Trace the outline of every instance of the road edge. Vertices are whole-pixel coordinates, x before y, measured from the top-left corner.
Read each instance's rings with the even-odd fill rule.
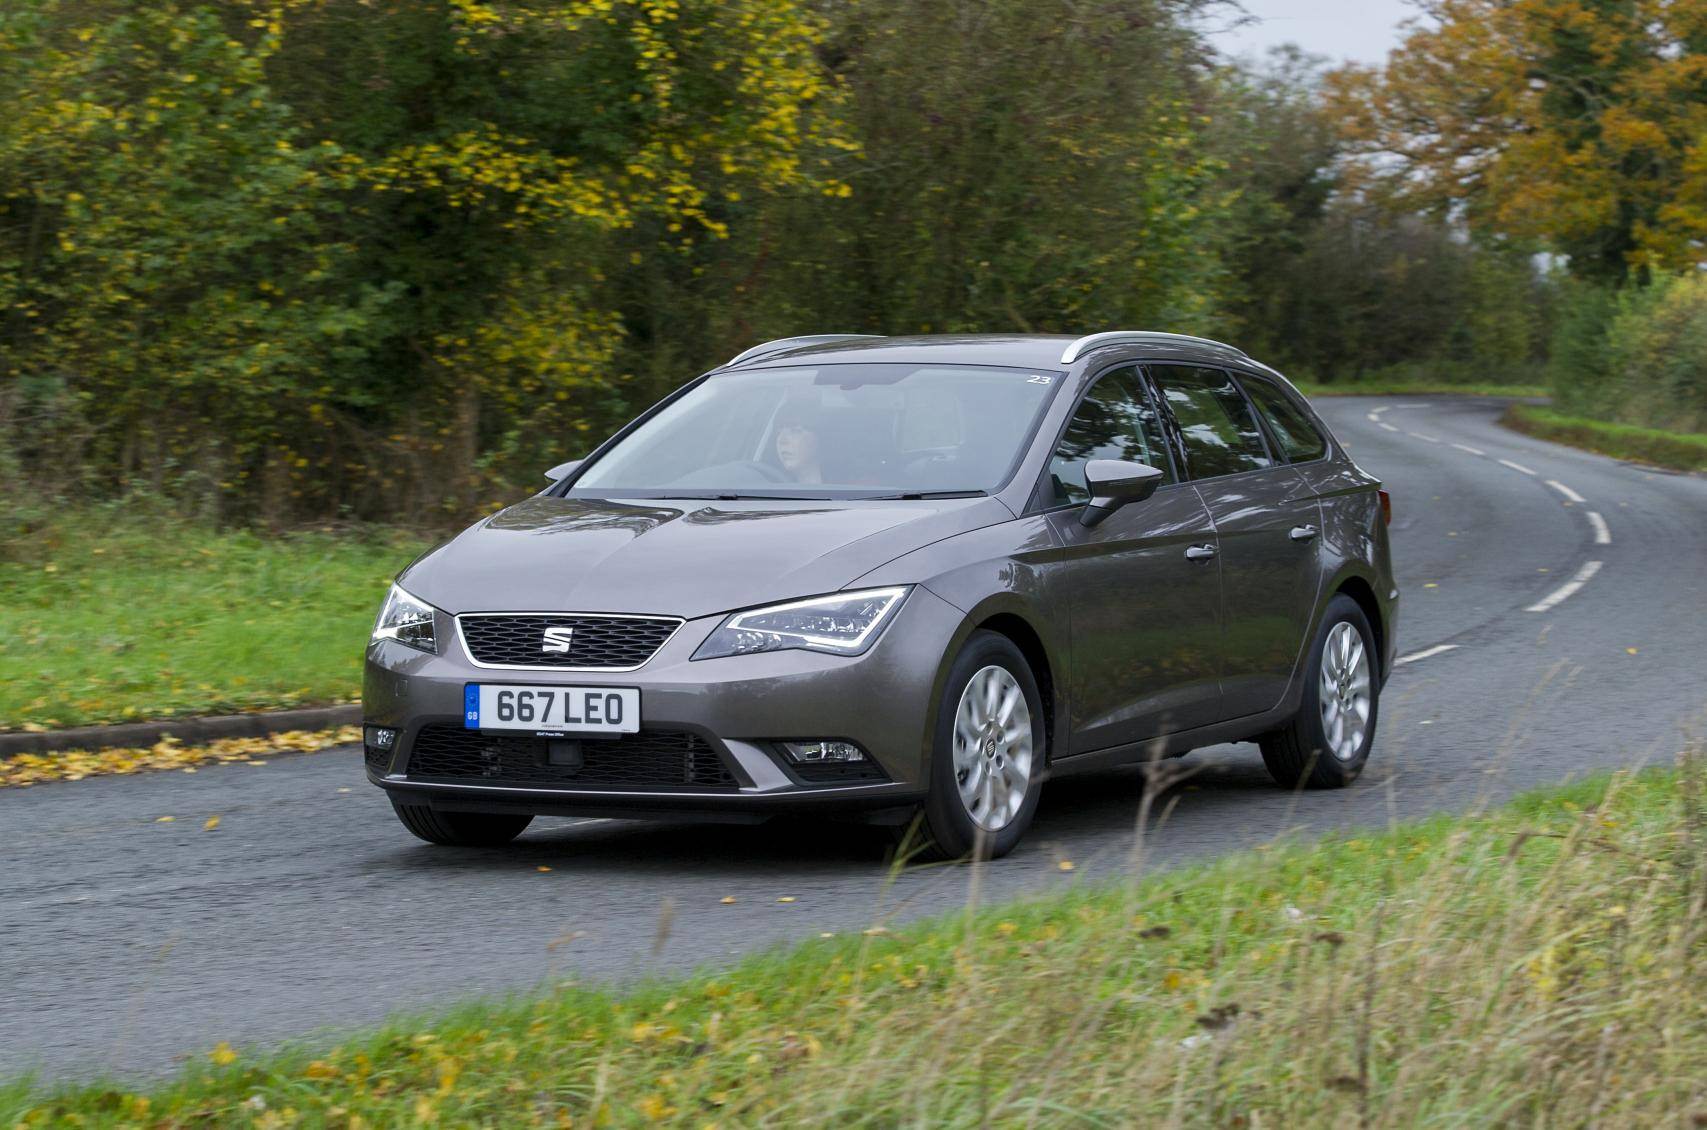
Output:
[[[168,736],[189,745],[231,738],[264,737],[283,732],[329,730],[361,723],[361,706],[354,704],[331,706],[81,727],[57,731],[0,733],[0,761],[22,754],[50,753],[75,749],[137,748],[151,746]]]

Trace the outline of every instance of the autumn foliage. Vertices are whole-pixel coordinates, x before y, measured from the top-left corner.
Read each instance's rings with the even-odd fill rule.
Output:
[[[1703,258],[1701,241],[1707,234],[1707,4],[1699,0],[1429,0],[1419,6],[1422,18],[1382,70],[1350,69],[1331,77],[1332,105],[1371,185],[1401,206],[1460,212],[1474,230],[1560,253],[1579,277],[1611,281],[1692,267]]]
[[[1692,267],[1707,232],[1707,0],[1432,0],[1386,69],[1333,71],[1295,51],[1254,66],[1221,59],[1203,30],[1217,0],[1090,0],[1062,9],[1021,0],[320,0],[15,0],[0,8],[0,551],[66,500],[151,496],[198,520],[271,526],[344,519],[447,526],[537,484],[540,470],[582,452],[668,390],[756,341],[801,332],[1083,331],[1138,326],[1223,336],[1302,378],[1533,383],[1565,326],[1577,343],[1610,341],[1606,328],[1565,314],[1599,307],[1559,284],[1639,287]],[[1601,355],[1569,378],[1616,367]]]

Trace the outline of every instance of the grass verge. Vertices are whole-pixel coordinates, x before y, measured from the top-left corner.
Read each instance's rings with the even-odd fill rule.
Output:
[[[1532,436],[1577,447],[1613,457],[1677,470],[1692,471],[1707,470],[1707,434],[1673,432],[1564,414],[1550,408],[1527,405],[1511,405],[1500,421],[1506,426]]]
[[[0,640],[0,729],[47,729],[86,724],[351,701],[359,692],[362,649],[387,581],[421,547],[399,536],[301,533],[269,538],[246,532],[216,532],[171,518],[102,510],[69,515],[8,545],[0,566]]]
[[[1419,395],[1461,395],[1520,398],[1548,397],[1552,392],[1545,386],[1521,384],[1461,383],[1405,378],[1401,379],[1335,382],[1326,384],[1310,381],[1296,381],[1300,390],[1308,397],[1337,396]]]
[[[1707,869],[1707,768],[1686,758],[1674,769],[1604,779],[1531,796],[1483,817],[1441,818],[1379,834],[1256,852],[1142,881],[955,915],[892,934],[876,929],[750,960],[728,971],[615,995],[567,985],[537,999],[470,1005],[431,1019],[405,1021],[332,1049],[248,1055],[221,1044],[171,1082],[142,1092],[97,1085],[32,1095],[23,1083],[0,1089],[0,1125],[311,1126],[745,1124],[1361,1125],[1702,1125],[1707,1118]]]

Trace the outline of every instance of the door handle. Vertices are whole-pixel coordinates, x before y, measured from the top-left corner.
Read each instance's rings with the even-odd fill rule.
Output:
[[[1290,538],[1297,542],[1307,542],[1315,538],[1319,532],[1313,524],[1293,527],[1290,532]]]
[[[1190,545],[1185,551],[1185,556],[1188,560],[1197,561],[1205,561],[1213,559],[1217,554],[1216,548],[1212,544]]]

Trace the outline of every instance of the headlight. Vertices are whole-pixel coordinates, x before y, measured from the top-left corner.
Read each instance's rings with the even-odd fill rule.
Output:
[[[434,631],[435,610],[393,583],[377,620],[369,643],[389,638],[424,651],[436,653],[436,641]]]
[[[706,640],[691,657],[695,660],[750,653],[800,649],[855,656],[867,650],[890,620],[908,592],[906,586],[836,594],[732,614]]]

